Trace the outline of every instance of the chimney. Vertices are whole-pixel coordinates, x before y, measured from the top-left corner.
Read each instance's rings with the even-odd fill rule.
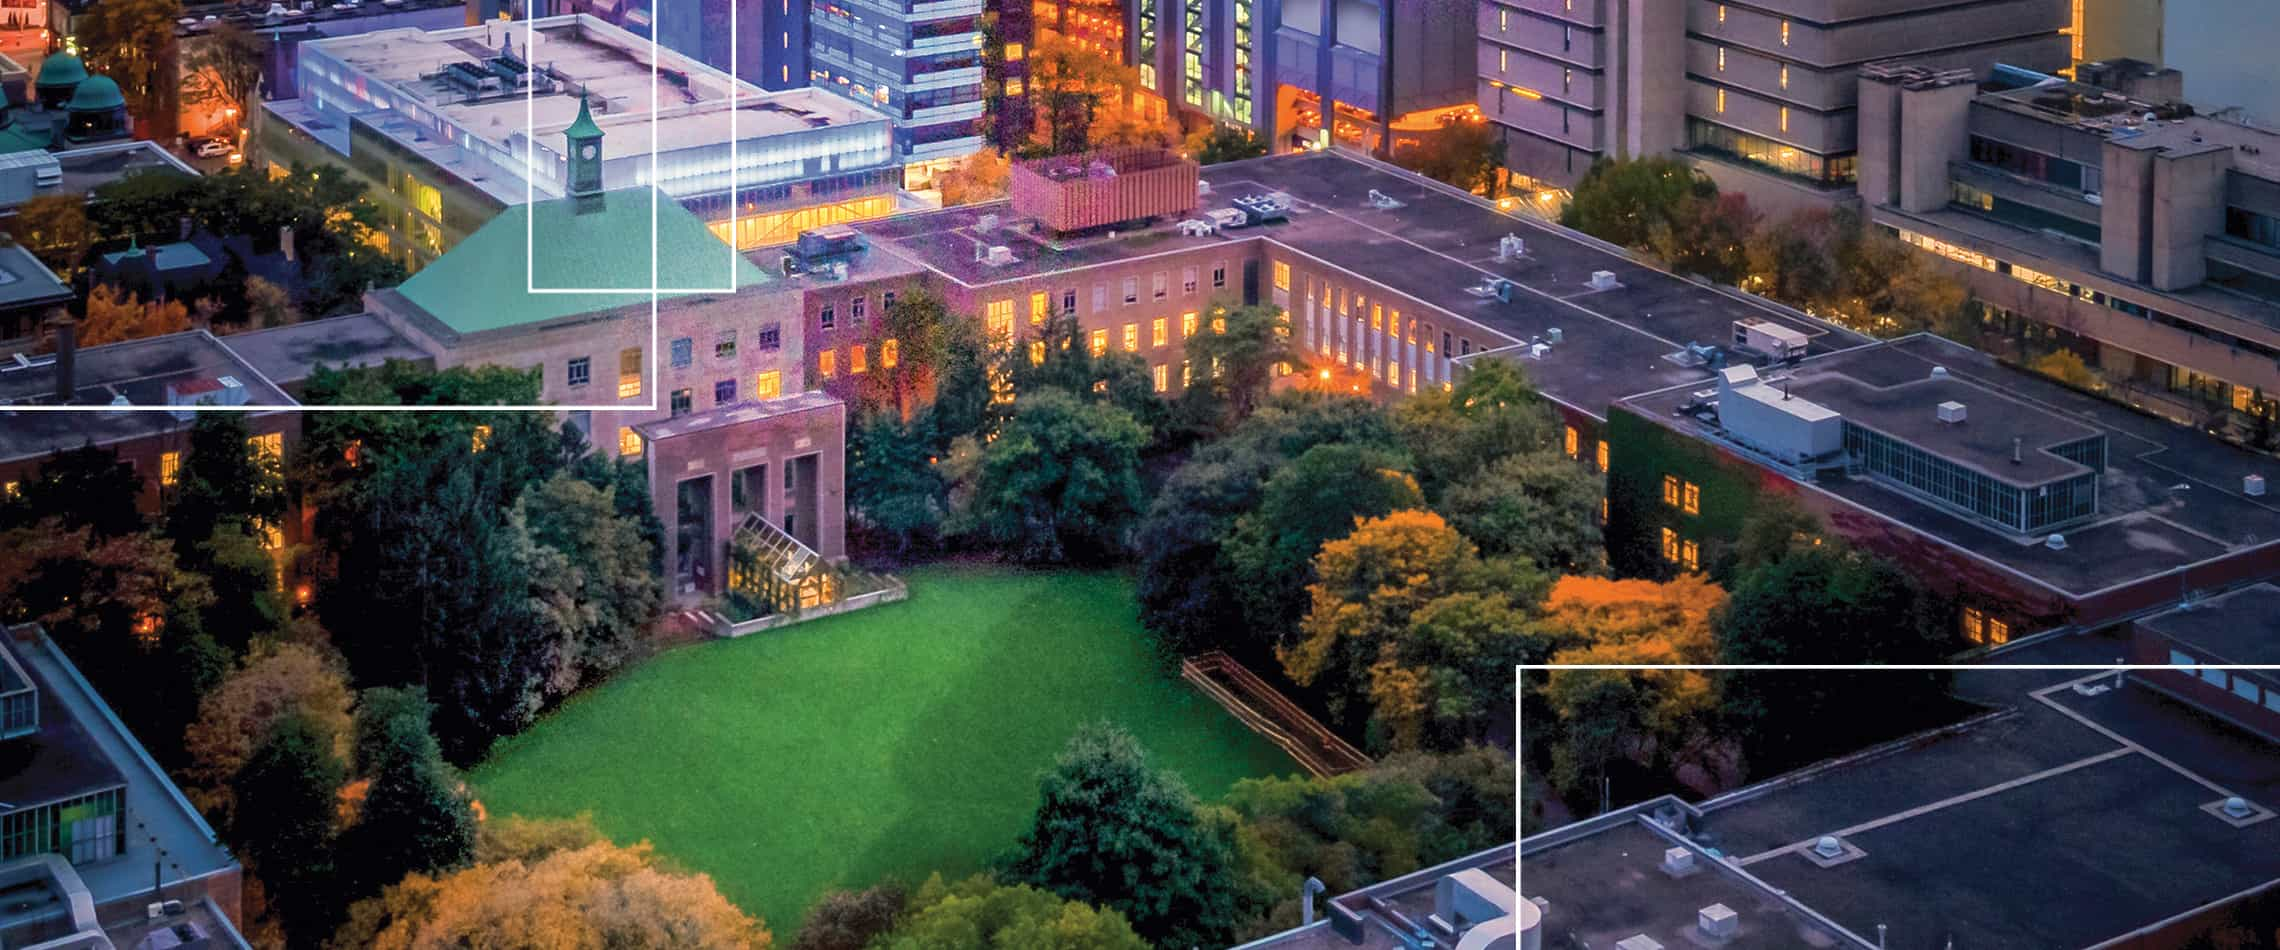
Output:
[[[55,394],[59,404],[72,402],[76,387],[76,322],[66,314],[59,314],[49,321],[55,340],[55,357],[53,362],[55,381]]]
[[[2023,437],[2015,436],[2011,460],[2013,464],[2023,464]]]
[[[178,221],[178,241],[188,241],[194,231],[194,219],[188,215],[180,215]]]
[[[287,262],[297,262],[297,255],[295,243],[295,234],[291,225],[281,225],[279,229],[279,246],[282,254]]]

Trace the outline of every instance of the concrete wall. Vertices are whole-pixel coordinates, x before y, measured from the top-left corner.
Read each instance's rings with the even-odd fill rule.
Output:
[[[823,405],[650,442],[647,460],[655,513],[666,528],[664,575],[670,585],[679,574],[678,551],[674,538],[679,515],[679,486],[686,481],[710,476],[712,571],[700,593],[718,593],[725,577],[727,544],[742,514],[734,509],[732,478],[737,472],[755,466],[766,466],[765,490],[761,492],[759,514],[780,527],[794,500],[785,491],[784,468],[800,458],[816,459],[815,504],[817,518],[810,546],[821,556],[834,561],[845,559],[845,405],[834,400]]]
[[[2150,243],[2149,284],[2166,291],[2200,285],[2208,271],[2203,239],[2209,234],[2223,232],[2225,181],[2233,161],[2232,148],[2212,145],[2198,152],[2183,154],[2163,153],[2154,159],[2155,188],[2148,239]]]
[[[1916,212],[1935,210],[1948,204],[1950,190],[1949,163],[1969,158],[1969,114],[1976,87],[1968,82],[1940,87],[1900,91],[1896,118],[1899,147],[1894,150],[1899,162],[1894,174],[1898,206]]]

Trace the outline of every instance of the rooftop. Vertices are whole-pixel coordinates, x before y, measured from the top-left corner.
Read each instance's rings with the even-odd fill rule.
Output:
[[[633,427],[645,440],[653,441],[808,412],[845,406],[841,399],[821,391],[811,390],[765,400],[748,401],[729,406],[651,421]]]
[[[1845,412],[1853,395],[1909,381],[1927,380],[1934,365],[1945,368],[1967,409],[1972,433],[1998,433],[1994,440],[1975,434],[1950,447],[1974,457],[2001,456],[1996,470],[2009,469],[2010,433],[2026,435],[2030,445],[2059,441],[2056,432],[2105,434],[2108,464],[2099,481],[2099,514],[2091,521],[2065,529],[2066,548],[2054,551],[2033,538],[2020,538],[1876,481],[1825,476],[1812,483],[1816,488],[2069,596],[2078,597],[2280,541],[2280,501],[2243,494],[2245,476],[2280,477],[2280,464],[2207,435],[2058,384],[2042,376],[2004,366],[1988,355],[1931,335],[1916,335],[1804,360],[1791,370],[1791,391],[1825,401]],[[1640,416],[1705,440],[1725,444],[1713,424],[1678,412],[1701,387],[1692,385],[1629,396],[1620,403]],[[1931,402],[1911,399],[1903,424],[1929,430],[1939,426]]]
[[[0,249],[0,308],[31,307],[69,301],[76,295],[29,251],[19,244],[11,243]]]
[[[590,198],[564,198],[508,207],[447,253],[412,276],[395,290],[454,335],[469,335],[618,310],[652,300],[651,287],[663,288],[661,299],[736,292],[776,280],[735,251],[678,202],[650,188],[614,191]],[[651,234],[647,247],[638,239]]]
[[[2218,116],[2191,114],[2190,108],[2170,103],[2152,103],[2095,85],[2056,80],[1982,95],[1977,102],[1985,106],[2108,135],[2111,140],[2127,148],[2163,150],[2181,156],[2217,149],[2232,149],[2234,169],[2267,180],[2280,180],[2280,133]]]
[[[2030,486],[2074,475],[2087,468],[2046,451],[2051,447],[2096,437],[2098,430],[2060,414],[1951,375],[1900,380],[1865,380],[1842,371],[1802,374],[1788,386],[1792,396],[1808,399],[1841,415],[1846,420],[2007,481]],[[1940,421],[1934,408],[1950,402],[1964,405],[1967,419],[1954,423]]]
[[[2215,661],[2237,664],[2269,664],[2280,660],[2280,586],[2267,581],[2208,599],[2181,605],[2163,613],[2136,621],[2137,626],[2197,649],[2197,653]],[[2270,679],[2280,678],[2274,671],[2249,671],[2249,675]]]
[[[224,344],[278,386],[289,386],[306,380],[316,367],[351,368],[379,366],[391,359],[426,361],[429,355],[398,335],[379,318],[370,314],[354,314],[229,335]]]
[[[1812,354],[1867,343],[1866,337],[1739,292],[1684,279],[1631,260],[1626,253],[1574,232],[1500,211],[1493,204],[1397,169],[1334,150],[1221,164],[1201,169],[1212,190],[1204,205],[1223,206],[1234,196],[1281,192],[1294,198],[1288,221],[1200,236],[1184,235],[1171,220],[1116,235],[1058,243],[1007,226],[985,233],[977,230],[982,215],[1010,216],[1008,203],[978,205],[857,224],[871,240],[964,285],[979,286],[1208,246],[1266,241],[1415,298],[1471,328],[1476,351],[1535,341],[1557,327],[1563,338],[1541,360],[1514,355],[1544,393],[1578,411],[1602,418],[1609,403],[1641,390],[1707,379],[1710,371],[1680,355],[1690,343],[1719,344],[1731,341],[1734,321],[1759,317],[1807,334]],[[1492,277],[1515,282],[1510,303],[1468,292]],[[999,265],[975,259],[975,246],[1007,245],[1016,260]],[[1498,241],[1515,234],[1527,243],[1523,257],[1497,261]],[[1595,271],[1609,271],[1617,283],[1608,290],[1587,284]],[[1373,190],[1399,204],[1380,208],[1368,199]]]
[[[193,330],[163,336],[78,348],[75,361],[76,386],[69,405],[88,407],[120,406],[161,407],[168,405],[168,387],[211,382],[226,376],[238,380],[250,406],[292,406],[293,401],[246,361],[205,331]],[[104,445],[188,427],[187,417],[166,411],[60,411],[19,408],[56,405],[54,355],[17,354],[12,360],[0,360],[0,461],[36,457],[90,443]]]
[[[122,773],[102,751],[91,734],[74,715],[67,699],[31,661],[29,644],[19,645],[11,636],[0,636],[0,649],[7,650],[6,662],[23,666],[32,686],[39,690],[39,725],[36,733],[0,742],[0,811],[29,808],[121,786],[126,781]]]

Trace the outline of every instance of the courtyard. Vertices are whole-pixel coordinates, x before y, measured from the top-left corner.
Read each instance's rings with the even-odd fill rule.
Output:
[[[1015,842],[1036,805],[1036,780],[1079,724],[1108,718],[1133,732],[1158,768],[1176,771],[1200,797],[1214,799],[1242,778],[1296,772],[1295,762],[1158,664],[1134,615],[1132,584],[1119,575],[961,566],[912,570],[910,600],[742,638],[670,651],[571,701],[523,734],[501,743],[470,778],[489,814],[561,817],[590,811],[602,831],[618,841],[649,840],[669,861],[713,876],[724,895],[764,919],[780,938],[795,930],[805,908],[826,889],[976,872]]]

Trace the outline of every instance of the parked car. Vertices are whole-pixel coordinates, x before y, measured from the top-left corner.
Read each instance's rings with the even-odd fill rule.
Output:
[[[195,155],[200,158],[214,158],[226,156],[233,150],[231,145],[228,141],[221,139],[209,139],[199,144],[195,150]]]

